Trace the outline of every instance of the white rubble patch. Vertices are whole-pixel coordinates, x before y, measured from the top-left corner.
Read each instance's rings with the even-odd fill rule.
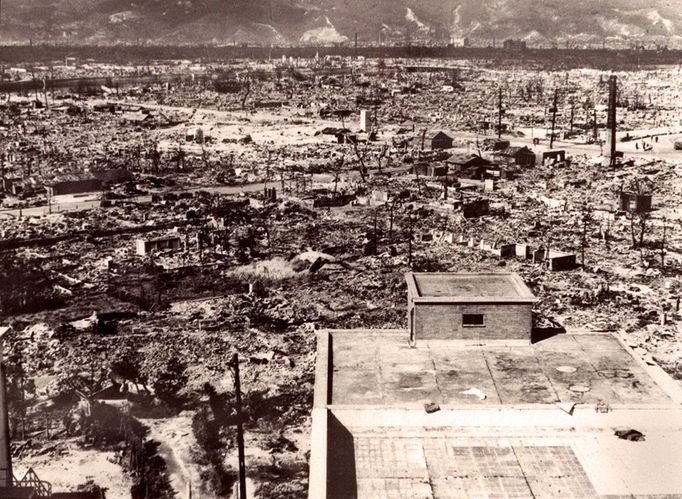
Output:
[[[264,28],[268,30],[268,31],[272,33],[272,41],[279,43],[285,43],[287,40],[276,28],[269,24],[261,23],[254,23],[255,26]]]
[[[102,452],[90,450],[81,450],[71,445],[67,454],[62,454],[57,458],[47,455],[24,458],[15,463],[15,476],[22,478],[30,466],[35,470],[40,479],[51,483],[54,492],[74,491],[78,486],[90,479],[99,485],[107,487],[106,495],[107,499],[130,499],[130,487],[132,483],[130,479],[124,472],[122,467],[115,463],[115,452]]]
[[[137,18],[136,14],[132,11],[128,10],[129,11],[124,11],[109,15],[109,22],[113,24],[120,24],[125,22]]]
[[[488,396],[478,388],[469,388],[469,389],[462,391],[461,394],[465,395],[469,395],[477,397],[480,400],[485,400]]]

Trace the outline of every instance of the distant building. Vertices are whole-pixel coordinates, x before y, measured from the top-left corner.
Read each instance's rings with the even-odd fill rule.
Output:
[[[461,202],[461,207],[462,215],[466,218],[474,218],[487,215],[490,213],[490,204],[489,199],[483,198],[473,199]]]
[[[506,50],[524,51],[527,50],[527,45],[525,41],[512,39],[508,39],[503,42],[503,48]]]
[[[412,341],[423,339],[522,339],[530,341],[532,326],[532,307],[536,299],[517,274],[509,273],[469,274],[447,273],[408,273],[406,277],[408,289],[408,324]]]
[[[429,142],[432,150],[451,149],[453,145],[453,138],[449,136],[449,135],[442,131],[439,131],[427,137]]]
[[[649,193],[640,193],[620,191],[620,210],[635,213],[642,213],[651,211],[652,207],[652,195]]]
[[[347,130],[341,130],[336,133],[337,144],[354,144],[358,142],[358,138],[357,134],[352,133]]]
[[[60,181],[46,186],[46,190],[49,197],[54,197],[60,195],[66,195],[81,194],[93,192],[97,192],[102,190],[102,181],[96,178],[85,178],[87,179]]]
[[[447,165],[428,163],[418,163],[413,166],[413,172],[417,175],[429,177],[435,177],[446,176],[448,172],[448,167]]]
[[[151,239],[136,239],[135,243],[136,253],[140,256],[145,256],[151,253],[173,249],[180,249],[182,246],[182,241],[180,237],[176,236],[167,236]]]
[[[235,79],[219,79],[214,82],[214,88],[216,92],[221,93],[228,93],[233,94],[241,92],[242,88],[242,84]]]
[[[19,177],[3,177],[2,180],[2,187],[3,191],[7,193],[15,196],[19,194],[23,191],[23,180]]]
[[[508,147],[499,154],[504,159],[507,164],[515,165],[524,168],[534,168],[536,161],[536,157],[534,152],[526,146],[521,147],[516,146],[512,147]]]
[[[126,123],[133,124],[142,124],[150,121],[151,117],[149,114],[142,113],[138,112],[126,112],[121,115],[122,121]]]
[[[509,140],[504,140],[496,138],[487,138],[483,140],[483,149],[487,151],[503,151],[511,146]]]
[[[566,154],[565,150],[552,150],[543,152],[542,159],[542,166],[549,164],[561,163],[565,162],[566,158]]]
[[[465,170],[474,167],[486,167],[492,165],[492,162],[474,153],[457,153],[450,156],[445,162],[449,166],[452,171],[457,172]]]
[[[127,181],[132,180],[134,177],[131,171],[126,168],[115,168],[111,169],[94,171],[91,172],[94,178],[99,180],[103,183],[119,183]]]

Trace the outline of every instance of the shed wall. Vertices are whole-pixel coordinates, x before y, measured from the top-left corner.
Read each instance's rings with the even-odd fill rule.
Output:
[[[480,339],[484,340],[503,339],[525,339],[530,340],[532,327],[532,304],[471,304],[467,303],[459,304],[448,303],[440,304],[429,304],[415,303],[414,322],[415,340],[426,339]],[[467,327],[462,325],[462,314],[483,314],[485,318],[485,326]]]

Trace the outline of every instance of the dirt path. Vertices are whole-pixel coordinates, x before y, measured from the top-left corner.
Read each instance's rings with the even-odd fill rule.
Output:
[[[191,417],[182,415],[174,418],[160,419],[142,419],[141,421],[150,428],[149,438],[160,443],[159,455],[165,460],[171,485],[177,494],[178,499],[186,497],[188,486],[191,482],[195,497],[200,483],[199,471],[190,458],[190,449],[194,441],[191,429]]]

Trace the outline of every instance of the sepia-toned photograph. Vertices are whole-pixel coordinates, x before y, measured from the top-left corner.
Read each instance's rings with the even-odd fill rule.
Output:
[[[0,499],[682,499],[682,0],[0,0]]]

